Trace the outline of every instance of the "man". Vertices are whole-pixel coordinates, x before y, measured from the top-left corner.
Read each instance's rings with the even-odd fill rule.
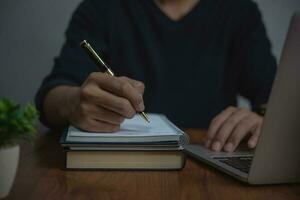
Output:
[[[75,12],[66,33],[66,41],[51,73],[44,81],[37,95],[36,102],[42,115],[41,120],[49,126],[57,128],[71,124],[79,128],[90,131],[112,132],[117,131],[124,119],[133,117],[136,112],[142,111],[146,108],[147,112],[164,113],[180,127],[191,127],[208,128],[205,146],[215,151],[225,150],[229,152],[234,151],[243,138],[248,138],[248,147],[255,148],[261,127],[263,118],[251,110],[236,108],[236,94],[241,94],[250,100],[254,109],[257,110],[266,105],[276,69],[276,62],[270,51],[270,47],[257,5],[250,0],[89,0],[85,0]],[[89,41],[112,68],[120,77],[111,77],[99,72],[96,66],[80,48],[79,43],[85,39]]]

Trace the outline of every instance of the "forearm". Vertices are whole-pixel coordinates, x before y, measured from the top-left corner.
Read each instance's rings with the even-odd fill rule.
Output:
[[[66,86],[58,86],[49,91],[49,92],[45,98],[43,106],[43,109],[46,120],[51,127],[52,128],[59,129],[65,127],[69,122],[69,117],[76,109],[76,105],[78,105],[79,97],[79,92],[80,88],[78,87]]]

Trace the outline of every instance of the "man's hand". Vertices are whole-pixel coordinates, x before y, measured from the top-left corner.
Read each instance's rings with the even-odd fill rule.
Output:
[[[229,107],[214,118],[211,123],[206,137],[205,144],[206,147],[211,149],[214,151],[218,151],[222,150],[229,152],[233,152],[241,141],[245,137],[250,134],[248,142],[248,148],[255,148],[261,130],[263,119],[262,117],[251,111],[249,109],[243,108]]]
[[[76,95],[71,95],[71,99],[67,102],[73,102],[72,108],[66,117],[69,122],[73,125],[84,130],[96,132],[114,132],[119,130],[121,124],[125,118],[132,118],[136,113],[144,110],[144,104],[143,99],[144,87],[144,83],[125,77],[114,77],[101,73],[91,73],[82,86],[77,90]]]

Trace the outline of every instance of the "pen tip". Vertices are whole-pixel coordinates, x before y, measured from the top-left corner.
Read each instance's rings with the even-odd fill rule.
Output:
[[[143,117],[141,118],[144,118],[145,121],[149,123],[150,123],[150,121],[146,114],[143,112],[142,112],[139,114]]]
[[[150,119],[149,121],[148,117],[145,118],[148,123],[150,123]]]

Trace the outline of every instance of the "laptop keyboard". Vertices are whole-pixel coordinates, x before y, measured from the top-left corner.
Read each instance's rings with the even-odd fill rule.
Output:
[[[248,174],[249,173],[252,160],[253,157],[251,156],[240,156],[236,157],[215,157],[213,158],[223,163],[241,171]]]

